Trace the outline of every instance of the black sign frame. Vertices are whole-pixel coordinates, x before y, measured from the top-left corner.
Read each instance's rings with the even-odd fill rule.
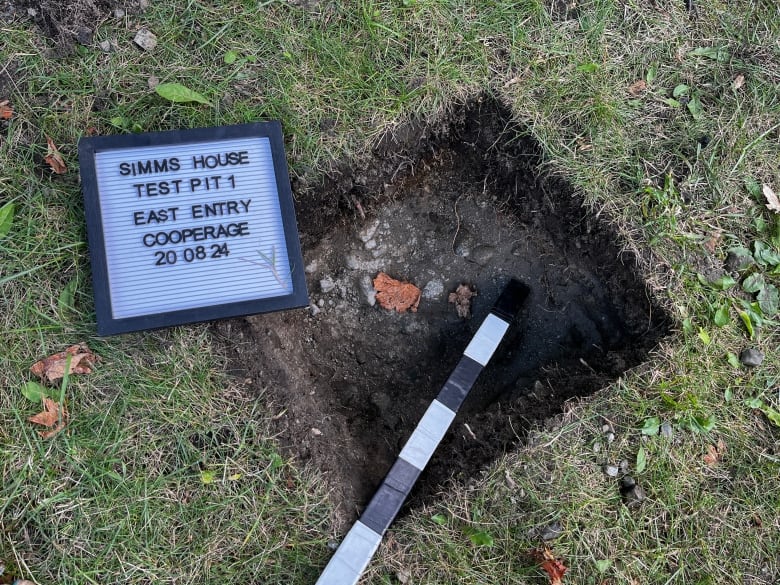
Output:
[[[285,154],[281,124],[277,120],[225,126],[110,136],[84,137],[79,140],[78,151],[92,273],[98,336],[107,336],[136,331],[147,330],[309,306],[309,301],[293,200]],[[97,178],[96,153],[119,149],[211,142],[254,137],[269,139],[287,252],[292,269],[291,273],[293,289],[289,295],[198,307],[123,318],[113,318],[99,186]]]

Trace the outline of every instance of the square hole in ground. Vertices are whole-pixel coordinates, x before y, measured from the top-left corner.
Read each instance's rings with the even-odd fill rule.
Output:
[[[521,440],[529,427],[558,413],[564,400],[593,393],[642,361],[668,330],[669,319],[652,299],[613,229],[583,209],[581,198],[562,180],[539,174],[541,151],[501,103],[482,97],[455,111],[447,120],[432,125],[408,124],[382,140],[368,169],[345,168],[315,189],[298,188],[299,220],[312,305],[308,310],[255,316],[218,325],[220,335],[231,347],[239,368],[262,390],[278,427],[280,443],[304,465],[314,465],[325,473],[345,521],[351,521],[386,474],[415,425],[450,373],[506,282],[515,276],[532,288],[525,308],[478,381],[412,495],[417,501],[429,497],[448,479],[462,480],[474,475]],[[423,293],[417,312],[389,312],[375,303],[372,279],[380,272],[418,285]],[[462,284],[477,294],[467,303],[472,317],[461,316],[449,297]]]

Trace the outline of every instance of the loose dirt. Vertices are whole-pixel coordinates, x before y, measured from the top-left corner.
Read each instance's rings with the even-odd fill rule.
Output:
[[[316,187],[295,186],[305,262],[305,270],[312,303],[310,309],[250,317],[216,324],[217,335],[230,346],[237,370],[260,390],[277,425],[282,446],[303,465],[315,466],[326,474],[343,522],[350,522],[366,503],[510,277],[520,278],[533,289],[527,305],[482,375],[413,494],[412,503],[432,497],[447,480],[464,481],[521,441],[529,428],[558,413],[566,399],[590,394],[642,362],[667,330],[668,318],[654,303],[614,231],[583,209],[581,199],[562,180],[538,173],[541,160],[538,146],[514,123],[503,105],[482,97],[457,110],[445,121],[430,125],[410,123],[381,140],[371,163],[361,169],[345,168]],[[378,307],[371,280],[380,272],[417,285],[424,292],[417,311],[400,314]],[[470,300],[471,319],[462,318],[449,296],[463,284],[476,293]]]
[[[96,28],[104,21],[120,14],[136,14],[144,10],[149,4],[148,0],[0,0],[0,14],[9,19],[13,17],[28,18],[34,22],[46,37],[52,41],[55,54],[63,56],[71,53],[76,44],[91,45]]]

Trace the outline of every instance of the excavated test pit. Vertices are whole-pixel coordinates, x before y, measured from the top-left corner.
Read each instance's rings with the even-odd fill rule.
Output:
[[[557,414],[566,399],[590,394],[641,362],[667,331],[667,317],[650,299],[630,254],[623,253],[615,232],[581,208],[581,201],[563,181],[538,175],[540,148],[512,122],[509,111],[491,99],[478,99],[436,126],[409,125],[379,144],[372,169],[346,171],[305,192],[298,186],[298,214],[312,306],[307,310],[255,316],[218,325],[219,334],[232,346],[239,371],[261,389],[276,421],[282,446],[303,465],[313,465],[325,472],[345,521],[351,521],[383,478],[425,409],[438,392],[505,283],[514,275],[533,289],[524,310],[477,383],[413,493],[412,501],[431,497],[448,479],[466,480],[519,442],[531,426]],[[374,304],[371,281],[379,271],[416,284],[424,291],[418,312],[401,314],[387,311]],[[472,319],[461,319],[447,297],[462,282],[476,287]]]

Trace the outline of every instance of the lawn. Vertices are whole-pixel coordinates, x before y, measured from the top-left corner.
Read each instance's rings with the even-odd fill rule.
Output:
[[[780,218],[770,196],[780,192],[780,9],[772,0],[627,0],[450,2],[431,0],[333,2],[84,2],[0,3],[0,102],[8,101],[0,123],[0,287],[3,311],[0,363],[0,562],[10,574],[45,583],[260,583],[313,584],[345,530],[336,520],[333,486],[318,468],[290,457],[276,438],[269,388],[230,373],[229,349],[206,323],[105,338],[97,337],[76,144],[81,136],[201,127],[280,119],[297,203],[313,195],[323,177],[367,164],[377,144],[412,119],[435,125],[482,95],[505,104],[543,150],[542,172],[565,179],[600,219],[614,227],[652,294],[674,320],[674,330],[644,362],[589,398],[568,402],[560,415],[537,426],[521,445],[468,481],[454,483],[392,526],[366,575],[364,583],[548,583],[531,551],[541,546],[540,531],[557,525],[546,546],[569,568],[563,583],[767,584],[780,582],[780,377],[777,322],[780,263]],[[72,375],[62,387],[71,417],[66,430],[45,440],[26,419],[41,409],[22,394],[33,362],[83,340],[102,358],[91,375]],[[647,496],[638,504],[626,499],[605,466],[623,462]],[[154,90],[158,84],[176,82],[202,94],[210,104],[169,102]],[[46,163],[48,136],[58,147],[68,171],[57,175]],[[156,47],[145,51],[132,42],[142,27],[156,35]],[[750,368],[738,356],[752,347],[765,357]]]

